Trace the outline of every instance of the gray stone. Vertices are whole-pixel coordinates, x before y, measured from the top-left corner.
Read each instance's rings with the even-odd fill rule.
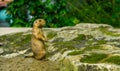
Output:
[[[0,54],[4,52],[3,48],[0,48]]]

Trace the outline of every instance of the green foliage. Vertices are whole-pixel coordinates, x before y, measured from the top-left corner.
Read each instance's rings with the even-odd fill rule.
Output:
[[[10,3],[7,9],[9,15],[12,22],[11,26],[16,27],[31,27],[33,23],[34,20],[38,18],[42,18],[46,20],[47,22],[46,27],[59,27],[68,26],[72,26],[79,23],[79,22],[96,23],[102,23],[109,24],[115,27],[120,27],[120,0],[14,0],[14,2]],[[31,16],[32,16],[32,18],[28,17]]]
[[[119,21],[120,17],[120,0],[86,0],[81,3],[81,2],[71,0],[74,2],[70,2],[68,3],[70,6],[71,11],[70,14],[71,16],[75,16],[78,20],[79,19],[80,22],[84,22],[97,23],[102,23],[109,24],[115,27],[120,27],[120,19]],[[77,3],[77,7],[76,5]]]
[[[42,18],[46,20],[47,22],[46,28],[47,27],[60,27],[68,25],[74,25],[74,23],[75,23],[79,20],[75,19],[74,21],[74,18],[68,18],[66,15],[68,11],[67,12],[66,4],[67,6],[66,1],[67,0],[51,0],[53,1],[49,0],[13,0],[15,1],[10,4],[9,5],[7,9],[8,11],[9,16],[11,17],[10,20],[11,18],[13,22],[12,22],[11,26],[16,27],[28,27],[32,26],[34,20],[38,18]],[[28,17],[31,16],[32,16],[32,18]]]
[[[97,63],[103,59],[107,57],[107,55],[105,54],[101,54],[93,53],[89,56],[87,56],[83,58],[80,60],[81,62],[90,63]]]

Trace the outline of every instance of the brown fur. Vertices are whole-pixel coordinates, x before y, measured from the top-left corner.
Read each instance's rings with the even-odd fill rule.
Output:
[[[34,21],[32,32],[32,37],[31,41],[32,45],[33,57],[36,59],[43,59],[45,57],[46,53],[44,41],[45,43],[46,39],[42,30],[42,28],[45,24],[45,20],[41,19],[38,19]]]

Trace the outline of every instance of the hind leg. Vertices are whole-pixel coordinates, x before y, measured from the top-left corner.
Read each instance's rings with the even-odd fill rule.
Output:
[[[44,58],[45,58],[46,52],[47,51],[42,51],[38,53],[34,53],[34,58],[40,60]]]

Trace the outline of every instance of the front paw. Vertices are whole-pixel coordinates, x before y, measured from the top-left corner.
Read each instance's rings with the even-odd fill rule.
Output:
[[[48,39],[43,40],[46,42],[48,42]]]

